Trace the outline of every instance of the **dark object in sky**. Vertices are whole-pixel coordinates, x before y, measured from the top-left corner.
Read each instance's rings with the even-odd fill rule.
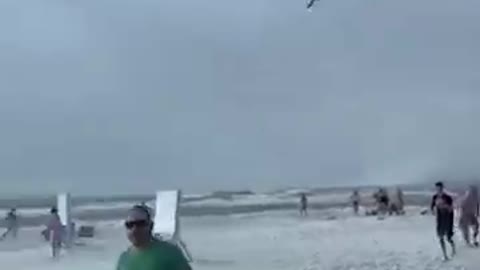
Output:
[[[307,9],[313,8],[312,7],[317,0],[307,0]]]

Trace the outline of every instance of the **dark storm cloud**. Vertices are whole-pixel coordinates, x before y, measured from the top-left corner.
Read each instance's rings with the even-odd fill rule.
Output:
[[[354,183],[390,183],[421,180],[433,176],[470,177],[478,174],[479,131],[477,118],[480,114],[479,85],[480,57],[476,50],[480,47],[480,4],[472,0],[452,1],[321,1],[311,14],[306,12],[303,1],[271,0],[223,1],[112,1],[108,0],[79,2],[15,0],[0,3],[0,118],[0,175],[3,189],[13,192],[41,192],[70,189],[76,192],[143,192],[159,187],[181,187],[191,190],[252,187],[269,188],[285,185],[308,185],[313,186]]]

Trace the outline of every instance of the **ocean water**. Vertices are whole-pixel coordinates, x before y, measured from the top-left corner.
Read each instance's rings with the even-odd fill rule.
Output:
[[[328,191],[320,189],[306,190],[290,189],[281,191],[268,193],[255,193],[247,191],[241,192],[215,192],[208,194],[184,195],[180,208],[180,215],[188,217],[197,216],[195,217],[218,215],[247,214],[265,212],[294,210],[298,209],[299,197],[299,192],[306,192],[309,196],[309,208],[317,210],[347,206],[351,192],[351,189]],[[154,195],[136,196],[110,197],[95,198],[77,197],[72,193],[73,207],[72,214],[76,220],[91,222],[110,220],[117,220],[123,216],[128,208],[143,201],[154,207]],[[16,207],[20,216],[20,222],[25,226],[38,226],[44,224],[51,206],[55,205],[55,196],[45,198],[27,198],[0,200],[0,216],[4,216],[11,207]],[[428,205],[430,193],[422,190],[405,192],[405,201],[411,205]],[[365,189],[362,193],[362,202],[368,205],[372,203],[372,197],[373,189]],[[4,225],[4,221],[0,218],[0,227]]]
[[[384,220],[378,220],[374,217],[358,216],[351,215],[350,209],[336,208],[325,210],[312,211],[309,217],[303,218],[299,217],[297,211],[279,211],[220,216],[182,217],[182,236],[194,258],[193,268],[201,270],[246,270],[251,269],[284,270],[367,270],[408,269],[412,270],[435,269],[478,269],[479,263],[477,259],[480,250],[468,248],[458,241],[458,256],[448,262],[441,261],[441,253],[435,236],[433,216],[420,216],[420,208],[410,207],[406,216],[398,217],[388,217]],[[85,240],[67,253],[63,253],[60,259],[56,261],[50,260],[48,246],[41,238],[39,234],[41,227],[24,229],[17,240],[0,242],[0,262],[3,269],[28,270],[49,270],[53,269],[72,270],[101,270],[114,269],[117,257],[128,246],[121,220],[94,223],[98,231],[95,239]]]

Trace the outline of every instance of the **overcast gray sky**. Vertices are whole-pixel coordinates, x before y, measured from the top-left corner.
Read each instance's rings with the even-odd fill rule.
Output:
[[[360,183],[391,183],[420,180],[437,175],[462,177],[480,175],[480,2],[476,0],[326,0],[318,2],[312,13],[307,13],[304,0],[82,0],[1,0],[0,5],[0,186],[2,193],[36,193],[67,189],[79,193],[145,192],[158,188],[182,187],[191,193],[223,188],[272,188],[284,186],[315,186]]]

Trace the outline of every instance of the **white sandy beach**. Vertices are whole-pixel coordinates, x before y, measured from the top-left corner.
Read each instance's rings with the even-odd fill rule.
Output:
[[[205,270],[219,269],[230,270],[261,269],[310,270],[341,270],[408,269],[412,270],[435,269],[478,269],[478,262],[475,258],[480,251],[464,247],[457,234],[458,247],[458,256],[448,262],[442,262],[438,245],[434,233],[432,216],[418,216],[418,209],[412,209],[406,217],[390,217],[382,221],[372,217],[355,217],[345,210],[335,210],[315,212],[305,219],[298,217],[296,212],[281,212],[228,216],[189,218],[183,219],[183,236],[195,259],[194,269]],[[118,255],[127,245],[121,221],[97,223],[98,234],[95,240],[85,241],[85,246],[80,246],[63,255],[61,259],[55,262],[50,259],[47,245],[41,241],[38,228],[24,230],[16,242],[8,241],[0,242],[0,262],[9,269],[22,270],[52,270],[56,269],[69,270],[91,269],[102,270],[113,269]],[[326,219],[336,215],[335,221]]]

